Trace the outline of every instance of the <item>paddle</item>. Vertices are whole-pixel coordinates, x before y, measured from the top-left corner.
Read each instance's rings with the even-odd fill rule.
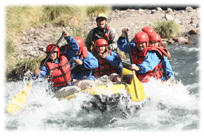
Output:
[[[35,75],[34,77],[27,86],[26,88],[25,88],[21,91],[15,95],[7,107],[7,112],[11,114],[16,111],[22,108],[23,108],[24,105],[28,95],[29,91],[30,88],[33,82],[34,79],[35,81],[36,77]],[[51,55],[55,49],[62,39],[64,37],[65,33],[63,32],[60,38],[57,42],[55,46],[51,52],[49,54],[44,62],[39,69],[41,70]]]
[[[134,70],[132,70],[133,76],[133,80],[132,78],[130,89],[131,97],[132,101],[136,101],[134,102],[140,101],[144,99],[145,99],[145,95],[142,83],[139,81],[136,75]],[[133,64],[131,52],[129,42],[127,31],[125,31],[126,38],[127,40],[128,50],[130,58],[131,65],[132,64]]]

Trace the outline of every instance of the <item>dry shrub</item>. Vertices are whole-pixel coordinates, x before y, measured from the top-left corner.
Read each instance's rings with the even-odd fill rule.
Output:
[[[181,35],[181,29],[179,25],[173,21],[167,21],[169,22],[163,21],[161,22],[157,22],[153,28],[154,29],[156,33],[161,34],[159,35],[163,38],[173,38],[177,37]]]

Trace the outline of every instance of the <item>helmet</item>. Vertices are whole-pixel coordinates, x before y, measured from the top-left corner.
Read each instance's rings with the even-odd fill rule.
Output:
[[[80,50],[79,48],[79,52],[82,52],[84,44],[84,42],[82,38],[80,37],[74,37],[75,40],[79,46]]]
[[[141,30],[146,33],[147,33],[148,36],[152,35],[151,34],[151,33],[155,33],[154,29],[152,27],[146,26],[148,27],[145,27]]]
[[[98,47],[101,46],[108,46],[108,42],[104,39],[98,39],[95,43],[96,48],[98,45]]]
[[[100,18],[105,18],[107,21],[107,18],[105,14],[101,13],[100,12],[97,16],[96,21]]]
[[[54,44],[49,44],[46,49],[46,53],[48,53],[52,51],[56,44],[52,43]],[[58,54],[58,59],[60,56],[60,48],[58,44],[54,51],[55,52],[59,53]]]
[[[141,42],[145,42],[149,43],[149,37],[146,33],[141,31],[142,32],[138,32],[135,36],[134,41],[136,43]]]
[[[155,33],[151,34],[149,37],[149,41],[161,42],[161,38],[159,34]]]

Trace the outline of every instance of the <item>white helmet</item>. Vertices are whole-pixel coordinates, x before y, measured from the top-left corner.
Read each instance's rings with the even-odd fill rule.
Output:
[[[105,18],[107,21],[107,16],[105,14],[101,13],[100,12],[97,16],[96,20],[97,22],[98,18]]]

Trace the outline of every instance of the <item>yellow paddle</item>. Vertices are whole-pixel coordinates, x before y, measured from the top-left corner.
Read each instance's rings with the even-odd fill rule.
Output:
[[[133,77],[130,88],[131,97],[132,101],[137,101],[135,102],[140,101],[144,99],[145,99],[145,95],[142,83],[139,81],[134,70],[131,72],[133,73]],[[130,60],[131,64],[133,64],[132,57],[130,49],[129,41],[128,36],[126,30],[125,32],[127,40],[127,43],[129,52]]]
[[[24,105],[28,95],[29,91],[30,88],[33,82],[33,79],[35,79],[34,77],[27,86],[26,88],[25,88],[21,91],[15,95],[7,107],[7,112],[11,114],[16,111],[22,108],[23,108]],[[45,64],[55,49],[62,39],[64,37],[65,33],[63,32],[60,38],[57,42],[55,46],[51,52],[49,54],[44,62],[39,69],[41,70],[42,68]]]
[[[25,88],[20,92],[15,95],[7,107],[7,112],[11,114],[16,111],[22,108],[23,108],[23,106],[27,98],[29,91],[30,88],[32,84],[32,81],[31,81],[26,88]]]

